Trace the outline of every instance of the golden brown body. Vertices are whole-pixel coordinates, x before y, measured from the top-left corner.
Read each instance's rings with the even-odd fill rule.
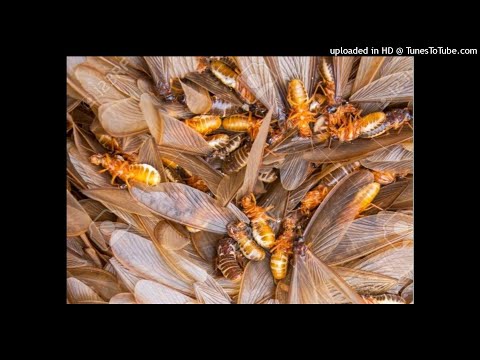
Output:
[[[236,90],[237,92],[244,101],[249,104],[253,104],[256,100],[255,96],[251,92],[243,83],[238,73],[237,73],[231,68],[221,60],[211,60],[210,66],[212,73],[224,84]]]
[[[262,261],[265,257],[265,252],[252,238],[251,233],[251,229],[244,222],[240,221],[233,221],[227,225],[227,229],[228,235],[236,241],[239,245],[241,251],[246,258],[250,260],[257,261]]]
[[[227,134],[216,134],[206,138],[206,140],[211,148],[215,150],[219,150],[223,148],[229,144],[230,138]]]
[[[231,174],[237,172],[243,168],[247,164],[248,156],[252,145],[247,145],[243,146],[232,153],[229,156],[225,161],[223,165],[223,171],[227,174]]]
[[[376,196],[378,193],[380,189],[380,184],[375,182],[372,183],[367,185],[366,185],[360,189],[353,200],[358,206],[359,211],[358,212],[359,214],[365,210],[370,204]]]
[[[192,128],[199,133],[203,135],[206,135],[214,131],[220,127],[222,123],[220,116],[204,115],[200,115],[193,118],[185,120],[185,124]]]
[[[317,208],[329,192],[329,188],[323,184],[320,184],[312,190],[308,192],[305,196],[301,201],[300,210],[304,216],[309,216],[313,210]]]
[[[314,113],[310,111],[310,103],[314,100],[309,98],[302,81],[297,79],[290,80],[288,87],[287,99],[291,109],[291,111],[287,120],[287,128],[298,128],[299,136],[304,137],[310,137],[313,135],[309,124],[316,121]]]
[[[252,139],[256,137],[261,123],[259,119],[252,118],[251,114],[248,115],[236,114],[223,119],[222,124],[223,128],[230,131],[239,132],[248,132]]]
[[[334,170],[330,173],[325,176],[322,180],[322,183],[329,187],[333,187],[334,186],[342,179],[349,174],[359,169],[360,169],[361,165],[359,161],[356,161],[351,163]]]
[[[396,180],[396,174],[392,172],[384,171],[383,172],[377,171],[372,171],[374,178],[375,182],[376,182],[382,185],[386,185],[392,183]]]
[[[181,167],[180,171],[182,178],[185,182],[188,185],[194,188],[203,192],[208,192],[209,190],[208,186],[207,185],[204,180],[203,180],[197,176],[192,174],[191,172]]]
[[[275,244],[274,248],[271,249],[272,253],[270,261],[270,269],[275,280],[280,280],[286,277],[289,258],[292,253],[294,238],[295,240],[296,228],[298,223],[302,216],[302,214],[297,211],[291,213],[283,220],[282,225],[283,229]]]
[[[217,266],[224,276],[226,278],[234,282],[240,281],[243,274],[243,270],[238,263],[236,255],[236,241],[228,237],[224,238],[220,239],[217,248]]]
[[[241,203],[243,211],[251,221],[252,225],[253,232],[253,236],[256,242],[261,246],[268,249],[274,245],[275,241],[275,236],[272,229],[268,223],[269,220],[275,220],[267,215],[267,211],[271,210],[272,207],[266,208],[261,207],[256,205],[256,201],[255,197],[253,193],[247,195],[242,198]]]
[[[363,298],[366,302],[368,304],[406,304],[405,300],[401,297],[396,295],[390,294],[383,294],[385,295],[369,296],[363,296]]]
[[[98,141],[105,149],[110,150],[113,152],[121,152],[122,150],[117,139],[107,134],[99,134],[101,135],[96,135],[96,137]]]
[[[106,169],[101,172],[108,171],[112,176],[112,183],[113,185],[117,176],[126,183],[130,187],[130,182],[137,182],[152,186],[157,185],[160,181],[160,176],[157,170],[148,164],[131,164],[120,156],[117,156],[113,158],[106,154],[103,155],[98,154],[90,156],[90,162],[96,165],[100,165]]]

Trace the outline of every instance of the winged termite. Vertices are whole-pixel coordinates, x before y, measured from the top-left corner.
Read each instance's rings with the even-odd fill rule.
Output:
[[[248,263],[245,269],[241,284],[237,302],[239,304],[253,304],[262,303],[273,297],[275,290],[275,286],[269,267],[269,263],[267,259],[262,260],[264,261],[252,261]]]
[[[218,151],[224,148],[228,145],[230,141],[230,137],[226,134],[216,134],[206,138],[207,141],[209,146],[213,149]]]
[[[227,174],[231,174],[237,172],[247,165],[248,158],[251,148],[251,144],[247,144],[231,153],[224,163],[222,170]]]
[[[240,97],[248,104],[253,104],[256,100],[255,96],[243,82],[241,76],[222,60],[214,60],[216,59],[210,61],[210,68],[212,72],[222,83],[231,88],[235,89]]]
[[[111,157],[107,154],[99,155],[101,154],[95,154],[90,157],[90,162],[95,165],[100,165],[105,169],[101,171],[108,171],[112,176],[112,186],[117,177],[119,178],[127,184],[127,186],[131,186],[130,182],[139,182],[151,186],[157,185],[160,181],[160,176],[157,170],[148,164],[132,164],[122,158],[121,156]]]
[[[244,212],[248,217],[250,219],[253,231],[253,236],[256,242],[263,247],[267,249],[271,248],[275,241],[275,235],[268,222],[269,221],[276,221],[270,216],[266,213],[274,207],[264,208],[256,204],[256,199],[254,194],[250,193],[242,198],[241,202],[242,208]]]
[[[239,245],[240,249],[246,258],[250,260],[259,261],[263,260],[265,257],[265,251],[253,240],[252,235],[252,231],[245,222],[239,221],[234,221],[227,224],[227,229],[228,235],[236,241]]]
[[[237,260],[237,256],[236,241],[228,237],[226,237],[219,240],[217,250],[217,266],[218,268],[226,278],[234,282],[240,281],[243,274],[243,270],[240,266]]]
[[[222,124],[222,120],[218,116],[206,115],[200,115],[191,119],[187,119],[184,123],[202,135],[206,135],[210,133],[219,128]]]
[[[260,119],[252,118],[252,114],[250,112],[249,115],[238,114],[229,116],[222,120],[222,125],[224,129],[235,132],[248,132],[251,138],[255,139],[259,129],[261,123]]]

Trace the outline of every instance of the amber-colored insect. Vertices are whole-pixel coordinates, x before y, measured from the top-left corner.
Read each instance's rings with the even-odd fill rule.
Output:
[[[356,195],[353,201],[353,203],[357,204],[359,210],[358,212],[359,214],[366,210],[378,193],[380,189],[380,183],[373,182],[361,188]]]
[[[243,274],[243,270],[238,263],[236,253],[236,241],[228,237],[224,238],[220,239],[217,248],[217,266],[224,276],[226,278],[234,282],[240,281]]]
[[[371,296],[363,296],[363,298],[366,302],[368,304],[406,304],[405,300],[401,297],[397,295],[389,294],[383,294],[385,295]]]
[[[185,120],[185,124],[192,128],[199,133],[203,135],[206,135],[214,131],[220,127],[222,123],[220,116],[204,115],[200,115],[194,117],[190,119]]]
[[[95,134],[98,141],[105,149],[110,150],[113,152],[121,152],[122,150],[119,143],[116,138],[113,137],[107,134],[98,134],[100,135]]]
[[[271,183],[275,181],[278,177],[277,172],[275,168],[268,169],[270,170],[260,172],[258,176],[258,179],[263,182],[267,183]]]
[[[301,201],[300,211],[304,215],[309,216],[314,209],[316,209],[327,195],[329,191],[329,188],[323,184],[320,184],[312,190],[309,191]]]
[[[384,171],[372,171],[374,178],[375,182],[376,182],[382,185],[386,185],[392,183],[396,180],[396,175],[394,172]]]
[[[236,90],[240,96],[246,103],[251,104],[255,103],[256,99],[254,95],[250,91],[243,83],[240,78],[239,74],[233,70],[224,62],[220,60],[212,60],[210,64],[211,70],[214,75],[223,83],[228,86]]]
[[[168,167],[165,167],[164,170],[166,176],[170,182],[181,183],[183,183],[183,181],[177,171]]]
[[[247,132],[253,140],[258,133],[259,128],[261,124],[261,120],[252,117],[250,112],[249,115],[245,115],[239,114],[234,115],[224,118],[222,124],[223,128],[230,131],[239,132]]]
[[[375,126],[371,126],[367,129],[362,129],[359,136],[366,138],[373,138],[379,136],[392,129],[394,130],[401,129],[401,127],[411,121],[412,117],[408,109],[396,109],[380,114],[384,114],[383,121],[376,123]],[[374,113],[367,116],[367,117],[378,113]],[[379,117],[381,115],[375,115]]]
[[[99,155],[101,154],[95,154],[90,157],[90,162],[95,165],[100,165],[105,168],[101,172],[109,171],[112,176],[112,185],[117,177],[118,177],[126,183],[129,187],[131,186],[130,181],[137,182],[153,186],[157,185],[160,181],[160,176],[157,170],[148,164],[131,164],[118,155],[114,158],[110,157],[109,154]]]
[[[200,179],[198,176],[194,175],[189,171],[183,168],[180,168],[179,171],[182,177],[186,184],[194,188],[203,192],[209,192],[209,189],[207,185],[204,180]]]
[[[265,208],[256,205],[256,199],[254,194],[250,193],[242,198],[241,203],[243,211],[251,221],[253,232],[253,236],[256,242],[261,246],[268,249],[274,245],[275,241],[275,235],[272,229],[268,223],[269,220],[276,221],[266,213],[274,207],[272,206]]]
[[[167,158],[161,158],[163,165],[169,168],[175,170],[177,170],[181,167],[178,164],[171,160]]]
[[[320,67],[320,73],[323,79],[322,84],[322,88],[326,98],[326,102],[328,105],[332,105],[336,103],[335,94],[335,84],[334,73],[332,64],[323,58]]]
[[[294,79],[289,82],[288,89],[287,100],[291,107],[291,111],[287,120],[287,128],[297,128],[298,132],[301,137],[312,137],[312,132],[310,127],[310,123],[315,122],[315,113],[310,111],[310,104],[313,100],[313,98],[309,98],[302,81],[297,79]]]
[[[302,216],[300,212],[295,211],[286,216],[282,223],[283,231],[277,239],[274,246],[271,250],[272,254],[270,261],[270,266],[273,277],[277,280],[280,280],[286,277],[289,258],[292,254],[293,244],[297,233],[296,228],[299,220]]]
[[[356,161],[351,163],[334,170],[323,178],[322,181],[326,186],[331,187],[335,186],[339,181],[349,174],[359,169],[360,169],[361,165],[359,161]]]
[[[252,239],[251,230],[244,222],[240,221],[233,221],[227,225],[227,229],[228,235],[236,241],[239,245],[241,251],[247,259],[257,261],[262,261],[265,257],[265,251]]]
[[[250,152],[251,148],[251,144],[246,144],[248,145],[243,146],[232,153],[228,157],[223,164],[222,170],[227,174],[231,174],[237,172],[243,168],[247,164],[248,156]]]
[[[206,142],[207,141],[209,146],[215,150],[219,150],[225,147],[229,144],[230,138],[227,134],[217,134],[206,138]]]

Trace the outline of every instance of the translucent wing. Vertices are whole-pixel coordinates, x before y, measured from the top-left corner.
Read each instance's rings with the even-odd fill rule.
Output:
[[[333,270],[317,258],[307,249],[304,255],[299,254],[295,254],[294,259],[294,264],[292,267],[292,276],[289,288],[289,294],[288,303],[293,304],[325,304],[336,303],[336,293],[340,293],[345,300],[355,303],[364,303],[363,299]]]
[[[365,159],[360,161],[363,167],[378,171],[387,171],[399,174],[407,174],[413,172],[413,152],[407,150],[400,144],[396,145],[393,145],[377,151]]]
[[[138,88],[137,83],[137,79],[127,75],[117,74],[109,74],[108,79],[113,86],[127,97],[130,97],[138,101],[140,100],[140,96],[142,95],[142,91]]]
[[[337,56],[333,58],[333,63],[335,76],[336,94],[337,97],[348,98],[349,93],[349,89],[347,85],[352,69],[355,59],[355,57]]]
[[[159,89],[166,89],[166,90],[170,89],[170,85],[168,69],[168,57],[155,56],[157,57],[144,57],[155,83],[155,86]]]
[[[209,263],[213,263],[217,254],[217,248],[218,240],[224,235],[209,232],[205,231],[203,231],[192,234],[192,243],[194,247],[197,251],[200,256]]]
[[[142,278],[153,280],[188,294],[192,294],[193,290],[191,284],[186,282],[177,275],[158,252],[152,242],[134,234],[121,230],[117,230],[112,235],[111,241],[111,246],[114,256],[118,261],[135,275]]]
[[[274,218],[279,219],[283,219],[286,213],[286,208],[289,198],[289,191],[285,190],[281,183],[278,181],[273,184],[273,185],[258,201],[259,206],[266,207],[273,206],[273,209],[268,212]],[[272,228],[275,233],[279,230],[280,226],[280,222],[274,222],[270,224]]]
[[[152,215],[148,208],[139,203],[132,197],[130,193],[126,190],[115,188],[96,188],[98,189],[83,190],[82,193],[92,199],[99,201],[103,203],[107,203],[130,213],[136,214],[144,216],[150,216]]]
[[[185,76],[185,78],[191,81],[204,88],[216,96],[220,99],[235,106],[240,107],[244,104],[240,101],[236,94],[229,88],[218,80],[210,71],[206,71],[203,73],[190,73]]]
[[[386,57],[386,58],[380,70],[379,78],[396,73],[406,71],[413,70],[413,57],[400,57],[395,56],[391,57]]]
[[[249,153],[248,157],[243,185],[239,192],[239,196],[243,196],[252,192],[253,192],[258,176],[258,171],[260,167],[263,155],[263,151],[268,133],[271,119],[272,115],[272,110],[270,110],[262,121],[262,124],[257,135]]]
[[[169,67],[169,73],[172,79],[178,78],[182,79],[186,75],[191,72],[196,72],[203,69],[203,61],[201,57],[187,56],[179,56],[177,57],[168,57]]]
[[[74,277],[69,277],[67,280],[67,297],[70,303],[93,302],[99,301],[103,303],[103,299],[93,290],[87,285]]]
[[[113,257],[108,260],[114,270],[117,277],[126,289],[133,293],[136,283],[143,278],[134,274],[123,265],[114,257]]]
[[[98,201],[90,199],[83,199],[79,201],[79,202],[85,210],[92,220],[93,219],[97,222],[108,221],[115,222],[117,217]]]
[[[273,118],[284,118],[285,110],[280,93],[276,85],[276,81],[263,57],[249,57],[241,56],[237,57],[242,79],[258,100],[262,103],[269,109],[273,111],[272,114]]]
[[[337,227],[354,219],[358,215],[359,209],[359,203],[353,201],[361,188],[373,182],[373,175],[364,169],[346,176],[345,178],[338,183],[322,202],[313,215],[304,233],[305,242],[314,254],[323,259],[329,252],[333,250],[338,243],[339,237],[335,237],[336,242],[325,243],[321,241],[323,234],[333,227]]]
[[[382,186],[379,192],[372,203],[382,209],[389,209],[390,207],[401,194],[405,191],[407,187],[412,181],[408,179],[398,181],[388,185]],[[364,214],[369,215],[375,214],[379,212],[378,208],[373,207],[373,208],[364,212]]]
[[[127,97],[116,89],[105,77],[101,72],[85,64],[77,65],[74,72],[76,78],[84,90],[100,104],[103,104],[124,99]]]
[[[194,301],[194,299],[183,294],[167,286],[161,284],[154,281],[146,280],[140,280],[135,287],[135,299],[138,303],[143,304],[183,304]]]
[[[231,203],[225,208],[216,204],[215,200],[206,194],[200,191],[183,184],[173,183],[163,183],[151,190],[145,190],[137,187],[131,188],[131,193],[135,199],[145,205],[154,212],[170,220],[174,221],[203,230],[218,233],[226,233],[226,225],[231,221],[236,220],[238,215],[243,220],[249,222],[247,217]]]
[[[210,276],[206,282],[198,282],[194,283],[194,289],[197,300],[201,303],[206,304],[231,304],[231,300],[229,296],[217,282],[212,278]]]
[[[298,188],[305,180],[308,176],[310,172],[310,161],[303,159],[302,154],[300,153],[294,153],[286,156],[285,161],[280,168],[280,178],[282,184],[286,190],[294,190]]]
[[[115,295],[123,291],[122,287],[118,284],[117,280],[114,275],[104,270],[93,267],[82,267],[80,268],[69,269],[69,271],[74,277],[90,287],[103,299],[108,301]]]
[[[240,304],[253,304],[262,302],[273,297],[275,292],[275,286],[273,277],[272,277],[269,264],[270,264],[269,258],[266,258],[262,261],[250,261],[245,268],[244,274],[241,282],[240,291],[237,302]]]
[[[129,293],[121,293],[114,296],[110,299],[109,304],[137,304],[137,303],[133,294]]]
[[[169,222],[165,221],[160,221],[155,228],[155,238],[159,241],[160,245],[166,249],[171,250],[177,250],[181,249],[190,243],[190,237],[176,230]]]
[[[147,131],[148,127],[139,105],[139,102],[133,98],[128,98],[120,100],[107,102],[100,106],[98,111],[100,123],[107,132],[112,136],[121,137],[137,134]]]
[[[411,101],[413,97],[413,70],[408,71],[404,71],[385,76],[375,81],[360,89],[350,97],[350,101],[355,102],[404,102]]]
[[[233,199],[240,189],[242,187],[245,175],[246,168],[244,166],[240,171],[223,177],[218,186],[216,192],[217,200],[221,206],[227,206],[229,202]]]
[[[371,272],[358,270],[342,267],[333,267],[334,271],[344,279],[348,285],[360,294],[373,295],[383,294],[393,288],[398,280],[387,276]]]
[[[111,177],[106,173],[99,173],[100,169],[99,167],[92,164],[83,156],[79,152],[73,143],[67,141],[67,147],[68,157],[71,164],[76,173],[74,176],[79,175],[81,179],[89,188],[102,187],[113,187],[110,182],[111,182]]]
[[[86,232],[91,222],[90,218],[84,209],[77,200],[73,197],[69,191],[67,191],[67,236],[77,236]]]
[[[352,89],[352,93],[353,93],[367,85],[379,76],[381,68],[385,61],[386,57],[373,57],[365,56],[360,58],[359,66]]]
[[[208,91],[203,88],[192,82],[186,81],[182,81],[181,85],[185,95],[185,100],[188,107],[193,113],[198,114],[205,114],[211,109],[212,105],[212,101],[209,95]]]
[[[413,270],[413,241],[407,239],[406,241],[398,242],[375,252],[362,259],[360,259],[348,264],[348,267],[360,270],[373,272],[389,276],[396,279],[400,279],[410,274]]]
[[[409,180],[406,187],[393,202],[389,207],[390,210],[409,210],[413,208],[413,182],[410,178]]]
[[[334,141],[330,148],[326,147],[318,147],[311,151],[304,152],[303,159],[321,163],[324,162],[332,162],[352,160],[358,159],[374,152],[379,149],[395,144],[403,142],[413,137],[413,132],[409,129],[405,128],[399,133],[397,133],[379,137],[374,139],[357,139],[351,143],[341,143]]]
[[[355,220],[350,223],[345,223],[333,227],[322,233],[319,240],[322,245],[316,254],[328,264],[338,264],[347,262],[364,256],[382,248],[404,240],[412,239],[413,235],[413,217],[408,215],[392,212],[380,212],[380,214],[363,217]]]

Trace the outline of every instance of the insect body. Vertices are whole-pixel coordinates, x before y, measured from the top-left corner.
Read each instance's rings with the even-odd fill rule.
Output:
[[[277,239],[274,246],[271,250],[272,254],[270,261],[270,269],[275,280],[280,280],[286,277],[289,257],[292,253],[293,245],[296,234],[296,229],[298,222],[302,215],[297,211],[291,213],[283,220],[282,224],[283,230],[281,234]]]
[[[129,182],[132,181],[142,183],[151,186],[157,185],[160,181],[160,176],[157,170],[148,164],[131,164],[120,156],[117,156],[113,158],[106,154],[102,155],[97,154],[90,156],[90,162],[95,165],[100,165],[105,168],[100,172],[109,171],[112,176],[112,185],[117,176],[129,186],[131,186]]]
[[[405,300],[401,297],[396,295],[390,294],[383,294],[385,295],[371,296],[363,296],[363,298],[366,302],[368,304],[405,304]]]
[[[234,115],[224,118],[222,124],[224,129],[231,131],[238,132],[248,132],[252,139],[256,138],[261,122],[257,119],[253,119],[250,112],[249,116],[238,114]]]
[[[96,137],[98,141],[104,148],[112,151],[113,152],[121,152],[122,150],[119,143],[118,143],[117,139],[107,134],[103,134],[97,135],[96,133]]]
[[[317,187],[307,193],[301,202],[300,210],[302,214],[307,216],[310,215],[313,210],[320,205],[320,204],[329,192],[329,188],[323,184],[319,184]]]
[[[224,84],[236,90],[237,92],[244,101],[249,104],[252,104],[256,102],[256,98],[250,91],[243,83],[240,78],[239,74],[222,61],[220,60],[212,60],[210,64],[211,70],[214,75]]]
[[[309,99],[307,92],[302,81],[297,79],[294,79],[289,82],[288,89],[287,99],[291,109],[290,115],[287,120],[287,128],[297,128],[298,132],[301,137],[312,137],[312,132],[310,128],[310,123],[316,121],[314,113],[310,111],[310,104],[314,98]]]
[[[208,192],[209,190],[208,186],[207,185],[204,180],[203,180],[197,176],[192,174],[191,172],[181,167],[180,172],[180,173],[182,177],[186,184],[194,188],[203,192]]]
[[[360,161],[356,161],[351,163],[334,170],[330,173],[325,176],[322,181],[326,186],[331,187],[335,186],[337,183],[347,175],[357,170],[361,167]]]
[[[223,148],[229,144],[230,138],[228,135],[224,134],[216,134],[206,138],[206,142],[207,141],[209,146],[215,150],[219,150]]]
[[[356,195],[353,201],[358,207],[358,212],[359,214],[365,210],[370,204],[379,192],[380,188],[380,183],[373,182],[361,188]]]
[[[383,134],[391,129],[395,130],[401,128],[405,124],[411,121],[412,117],[408,109],[395,109],[384,113],[384,121],[377,123],[376,126],[370,127],[367,129],[362,129],[359,136],[366,138],[373,138],[379,136]],[[367,116],[367,117],[372,115],[379,113],[374,113]]]
[[[278,177],[277,173],[274,167],[270,169],[259,173],[258,178],[259,180],[264,182],[267,183],[271,183],[275,181]]]
[[[228,235],[236,241],[239,245],[241,251],[247,259],[256,261],[260,261],[264,259],[265,255],[265,251],[252,239],[251,234],[251,229],[244,222],[240,221],[234,221],[227,224],[227,229]]]
[[[227,174],[231,174],[237,172],[243,168],[247,163],[249,153],[251,149],[251,144],[246,144],[248,145],[243,146],[232,153],[230,155],[225,161],[223,165],[223,171]]]
[[[267,215],[267,211],[271,210],[274,206],[265,208],[256,205],[256,200],[254,194],[250,193],[242,198],[241,203],[244,212],[251,221],[252,225],[253,232],[253,236],[256,242],[261,246],[268,249],[274,245],[275,241],[275,236],[272,229],[268,223],[268,220],[276,220]]]
[[[221,126],[222,122],[220,117],[211,115],[200,115],[194,117],[190,119],[185,120],[185,124],[192,128],[199,133],[203,135],[209,134],[217,129]]]
[[[234,282],[240,281],[243,273],[243,269],[239,266],[236,255],[236,241],[228,237],[224,238],[220,239],[217,248],[217,266],[218,268],[226,278]]]

